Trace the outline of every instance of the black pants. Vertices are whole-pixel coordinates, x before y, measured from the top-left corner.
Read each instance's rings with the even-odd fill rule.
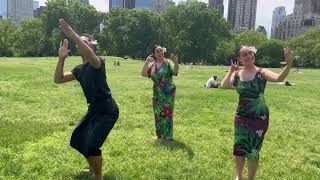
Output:
[[[93,156],[101,156],[101,151],[100,149],[117,120],[119,115],[119,110],[117,105],[115,101],[111,98],[106,100],[100,101],[89,105],[86,115],[82,118],[80,122],[73,132],[71,138],[70,142],[70,146],[77,150],[86,157]]]

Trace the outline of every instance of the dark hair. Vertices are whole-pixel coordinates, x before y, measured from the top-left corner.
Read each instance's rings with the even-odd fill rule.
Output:
[[[89,38],[90,41],[94,41],[95,40],[92,35],[85,33],[84,33],[80,35],[88,38]]]
[[[217,76],[213,76],[213,77],[216,81],[217,77]]]
[[[244,46],[237,46],[235,52],[235,57],[233,58],[238,59],[240,56],[240,51],[243,47],[244,49]],[[256,53],[252,52],[253,56],[254,54],[254,59],[256,59]]]
[[[152,54],[155,54],[155,50],[159,47],[161,46],[159,45],[154,45],[154,47],[152,49]]]

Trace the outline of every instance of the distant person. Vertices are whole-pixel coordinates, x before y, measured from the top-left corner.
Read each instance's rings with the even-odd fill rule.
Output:
[[[296,84],[292,83],[291,83],[287,80],[279,83],[279,84],[286,86],[294,86]]]
[[[120,66],[120,62],[118,60],[117,62],[117,66]]]
[[[70,145],[84,156],[88,162],[90,170],[93,172],[96,180],[102,180],[102,157],[100,148],[109,134],[118,118],[119,110],[117,105],[112,96],[106,80],[105,62],[95,54],[94,49],[96,43],[90,35],[86,34],[79,36],[63,19],[59,19],[59,26],[66,35],[76,43],[79,52],[82,58],[83,63],[77,66],[72,70],[64,73],[64,63],[68,55],[68,40],[66,39],[60,44],[59,53],[59,60],[56,68],[54,80],[55,83],[63,83],[75,80],[79,81],[82,88],[88,104],[88,110],[87,112],[73,132],[71,138]]]
[[[206,88],[218,88],[220,84],[221,83],[216,82],[217,78],[217,76],[213,76],[210,78],[209,79],[205,85]]]
[[[224,78],[221,84],[221,88],[228,89],[235,87],[239,95],[239,101],[234,122],[235,127],[234,128],[234,148],[233,153],[235,157],[236,169],[236,179],[239,180],[243,179],[243,171],[246,158],[248,161],[248,180],[253,180],[257,171],[260,156],[260,152],[264,138],[268,128],[269,122],[269,111],[264,98],[264,92],[267,81],[276,82],[280,82],[284,80],[289,73],[293,60],[293,55],[290,49],[286,48],[284,50],[286,65],[280,73],[278,74],[266,69],[255,66],[256,54],[256,49],[253,47],[248,47],[244,46],[236,51],[236,61],[233,62],[227,74]],[[243,68],[239,70],[239,63],[242,63]]]
[[[174,104],[176,93],[176,87],[173,81],[172,77],[178,75],[179,67],[178,60],[176,56],[171,54],[170,60],[164,57],[165,48],[158,45],[156,45],[153,50],[151,55],[148,56],[140,74],[144,77],[152,78],[153,84],[153,108],[154,112],[155,122],[156,135],[158,140],[173,140],[173,116]]]

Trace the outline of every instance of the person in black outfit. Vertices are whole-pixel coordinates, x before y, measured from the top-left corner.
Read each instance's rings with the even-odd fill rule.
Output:
[[[88,110],[87,112],[73,132],[71,137],[70,146],[77,150],[85,157],[88,162],[91,172],[93,172],[96,180],[102,179],[102,157],[100,148],[110,132],[118,118],[119,112],[118,106],[112,97],[110,90],[106,81],[106,73],[104,60],[97,56],[94,51],[95,45],[96,43],[90,35],[86,34],[80,36],[74,32],[72,28],[61,18],[59,21],[59,26],[66,35],[76,43],[78,51],[82,57],[83,63],[77,66],[69,72],[64,72],[64,62],[68,55],[68,40],[66,39],[60,44],[59,53],[59,60],[56,68],[54,80],[55,83],[63,83],[75,80],[79,81],[82,88],[88,104]]]

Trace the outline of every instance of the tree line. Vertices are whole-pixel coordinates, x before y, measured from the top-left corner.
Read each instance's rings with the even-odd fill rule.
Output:
[[[63,18],[80,34],[85,33],[93,34],[98,41],[97,54],[104,55],[124,57],[130,57],[136,59],[142,59],[151,53],[152,47],[156,44],[166,47],[168,54],[175,53],[179,58],[179,62],[184,63],[198,63],[214,65],[228,65],[233,57],[237,48],[242,45],[255,46],[258,50],[256,63],[261,66],[268,67],[280,67],[280,62],[284,61],[283,50],[284,47],[289,47],[293,49],[295,56],[295,64],[304,67],[320,67],[320,28],[311,29],[302,35],[285,41],[269,39],[262,33],[254,31],[246,31],[239,33],[231,33],[229,23],[213,9],[209,9],[205,3],[191,1],[183,2],[176,6],[172,6],[162,13],[155,13],[145,9],[122,9],[116,8],[107,13],[98,12],[93,6],[81,4],[78,0],[70,0],[67,5],[64,0],[50,0],[47,5],[40,18],[23,20],[18,24],[9,19],[5,20],[0,20],[0,56],[19,56],[23,57],[56,56],[60,41],[65,38],[64,35],[57,26],[58,19]],[[70,43],[71,54],[76,55],[76,48],[74,43]]]

